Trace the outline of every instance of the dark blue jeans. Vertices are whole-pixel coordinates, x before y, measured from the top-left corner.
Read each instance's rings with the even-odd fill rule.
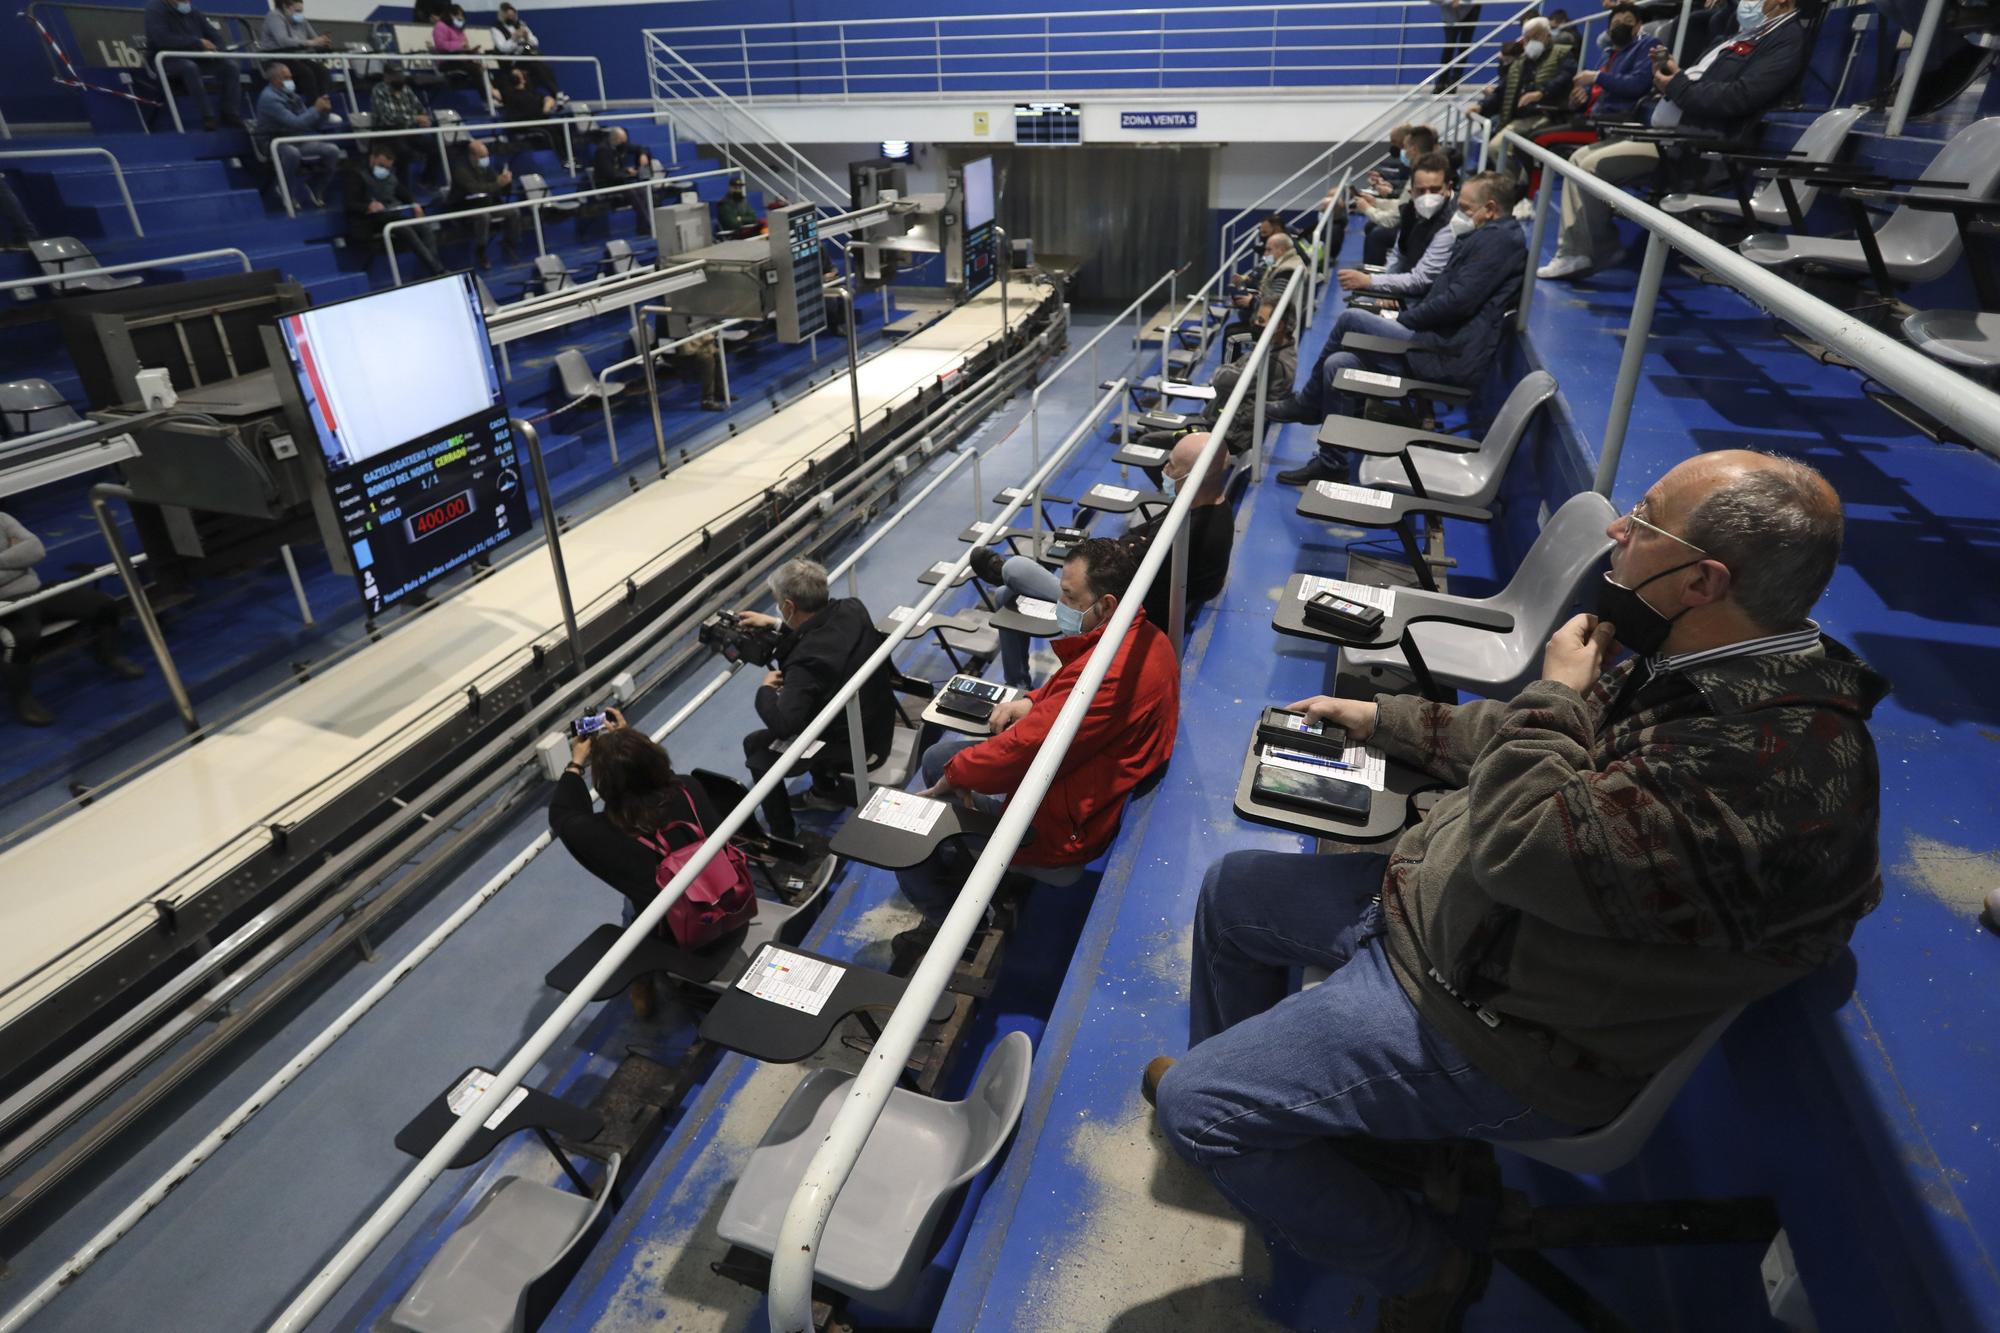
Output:
[[[1225,1198],[1269,1236],[1314,1263],[1364,1279],[1386,1295],[1420,1287],[1442,1261],[1450,1238],[1442,1219],[1412,1196],[1374,1181],[1329,1142],[1349,1135],[1394,1140],[1546,1138],[1575,1133],[1494,1084],[1420,1016],[1393,974],[1383,946],[1378,893],[1388,858],[1380,855],[1235,852],[1211,866],[1201,891],[1194,927],[1189,1050],[1158,1087],[1158,1122],[1173,1149],[1207,1174]],[[1312,989],[1288,994],[1293,967],[1332,968],[1331,977]]]
[[[1347,308],[1337,318],[1325,345],[1329,351],[1297,396],[1315,421],[1330,415],[1362,416],[1365,399],[1333,388],[1335,377],[1341,369],[1360,369],[1400,375],[1408,372],[1401,355],[1343,350],[1340,345],[1343,336],[1350,331],[1408,342],[1415,334],[1395,320],[1373,312]],[[1323,445],[1319,451],[1326,463],[1345,467],[1345,454]]]

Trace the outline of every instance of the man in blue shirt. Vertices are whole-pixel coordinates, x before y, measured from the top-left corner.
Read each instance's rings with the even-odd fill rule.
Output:
[[[327,130],[332,120],[329,101],[324,95],[309,106],[298,94],[289,66],[276,62],[266,68],[267,83],[256,102],[255,134],[269,144],[274,139]],[[281,179],[289,179],[295,190],[303,188],[314,207],[324,206],[324,199],[296,173],[302,159],[318,163],[332,171],[341,157],[339,148],[331,142],[309,141],[300,143],[271,143],[274,165]]]
[[[234,63],[177,58],[163,62],[164,96],[173,96],[172,82],[179,81],[182,91],[196,102],[205,131],[217,128],[216,109],[211,102],[203,78],[210,73],[216,77],[223,122],[241,124],[243,95],[239,71]],[[148,0],[143,13],[148,65],[160,52],[214,52],[219,48],[210,35],[218,30],[187,0]]]

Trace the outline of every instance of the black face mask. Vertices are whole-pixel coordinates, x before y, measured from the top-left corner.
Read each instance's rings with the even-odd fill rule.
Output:
[[[1615,49],[1622,48],[1630,44],[1634,37],[1635,29],[1629,26],[1620,25],[1609,28],[1609,44]]]
[[[1670,618],[1656,610],[1640,596],[1639,589],[1667,575],[1700,563],[1702,556],[1662,571],[1629,588],[1615,582],[1608,570],[1603,577],[1595,608],[1596,616],[1613,624],[1615,641],[1642,657],[1649,657],[1658,651],[1669,635],[1673,622],[1686,612],[1686,607]]]

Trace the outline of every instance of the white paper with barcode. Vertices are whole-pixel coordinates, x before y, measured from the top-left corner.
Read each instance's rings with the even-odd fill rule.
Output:
[[[1100,483],[1091,487],[1091,494],[1099,498],[1119,503],[1135,500],[1139,494],[1137,490],[1129,488]]]
[[[1316,491],[1328,499],[1380,508],[1390,508],[1395,498],[1394,492],[1327,481],[1321,481],[1316,484]]]
[[[1328,577],[1307,575],[1301,579],[1297,596],[1300,601],[1308,601],[1321,592],[1330,592],[1336,596],[1380,609],[1385,616],[1394,615],[1394,589],[1368,586]]]
[[[1259,751],[1259,762],[1275,767],[1363,785],[1376,792],[1384,790],[1386,778],[1386,762],[1383,753],[1365,745],[1356,744],[1347,746],[1337,762],[1346,767],[1336,767],[1319,756],[1302,751],[1291,751],[1267,742]]]
[[[765,944],[736,985],[758,998],[813,1016],[819,1015],[846,972],[844,967]]]
[[[497,1079],[494,1073],[480,1069],[473,1069],[447,1095],[447,1106],[454,1117],[461,1117],[475,1105]],[[484,1123],[484,1128],[489,1131],[496,1130],[511,1112],[527,1097],[528,1088],[518,1085]]]

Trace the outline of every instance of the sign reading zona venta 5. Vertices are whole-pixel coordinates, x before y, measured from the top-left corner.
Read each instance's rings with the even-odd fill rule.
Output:
[[[1161,111],[1120,111],[1120,130],[1191,130],[1197,127],[1197,112],[1193,110],[1165,110]]]

